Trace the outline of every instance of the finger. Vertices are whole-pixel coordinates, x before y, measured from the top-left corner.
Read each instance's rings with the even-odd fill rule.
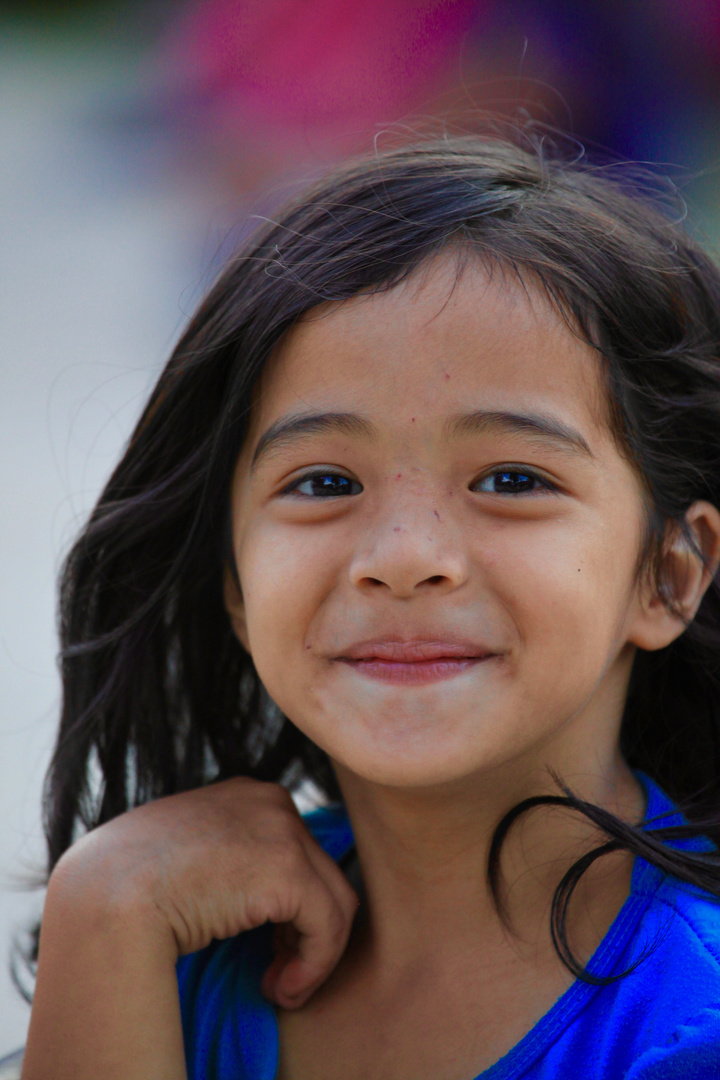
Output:
[[[276,989],[278,981],[283,969],[287,964],[291,957],[285,950],[277,954],[263,975],[261,983],[261,991],[264,997],[277,1004],[281,1004],[277,997]]]
[[[296,804],[285,788],[267,785],[277,789],[270,792],[280,800],[283,811],[290,811],[295,827],[294,832],[310,862],[334,896],[351,923],[354,919],[359,903],[358,896],[337,864],[323,849],[310,830],[302,817]]]
[[[276,939],[280,952],[268,969],[263,980],[263,991],[282,1007],[294,1008],[304,1003],[333,970],[344,951],[350,932],[352,920],[310,860],[304,857],[305,872],[295,874],[285,898],[281,921],[291,923],[297,935],[296,948],[285,946],[286,939],[279,935]]]
[[[327,920],[322,931],[326,935],[327,961],[322,961],[326,970],[305,991],[305,979],[312,979],[312,968],[317,956],[317,943],[300,933],[296,924],[285,927],[278,953],[282,952],[282,959],[278,962],[275,988],[293,995],[300,993],[304,1002],[330,974],[344,954],[360,904],[357,893],[333,858],[326,853],[312,834],[308,830],[305,841],[305,852],[314,870],[325,885],[337,904],[345,928],[340,931],[335,928],[331,920]]]
[[[354,920],[360,903],[356,890],[351,886],[344,873],[331,856],[326,853],[312,834],[308,830],[307,839],[304,846],[307,855],[314,868],[332,893],[351,924]]]

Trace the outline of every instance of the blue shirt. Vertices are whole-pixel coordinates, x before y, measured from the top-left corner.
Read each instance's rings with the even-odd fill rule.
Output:
[[[629,895],[587,966],[599,976],[622,972],[648,950],[639,967],[625,978],[602,988],[576,980],[516,1046],[474,1080],[697,1080],[720,1080],[720,905],[707,893],[684,885],[637,857],[634,862]],[[178,975],[189,1080],[274,1080],[278,1068],[279,1044],[274,1008],[260,995],[260,979],[271,958],[271,928],[267,926],[205,948],[178,961]],[[335,860],[344,856],[354,843],[346,812],[334,806],[307,815],[305,821],[321,845]],[[661,789],[644,773],[636,772],[648,796],[647,819],[669,813],[658,825],[676,825],[683,820]],[[708,840],[674,840],[673,846],[690,850],[713,850]]]

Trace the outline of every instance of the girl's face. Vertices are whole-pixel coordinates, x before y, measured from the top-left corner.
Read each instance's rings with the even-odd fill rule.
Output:
[[[492,277],[472,263],[456,281],[456,263],[446,254],[391,291],[316,308],[285,337],[263,374],[247,441],[237,464],[232,491],[234,550],[243,597],[227,580],[227,603],[234,625],[273,701],[338,764],[371,781],[409,787],[452,781],[503,765],[525,770],[546,761],[593,766],[605,736],[615,744],[635,645],[642,642],[644,610],[635,571],[644,531],[641,481],[619,451],[608,428],[600,365],[594,350],[573,333],[540,293],[497,271]]]

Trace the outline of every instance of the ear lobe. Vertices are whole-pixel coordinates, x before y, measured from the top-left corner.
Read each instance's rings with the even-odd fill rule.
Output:
[[[234,634],[246,650],[250,652],[244,601],[241,590],[228,562],[226,560],[223,571],[223,589],[224,605],[230,619]]]
[[[685,518],[694,540],[693,546],[680,530],[676,530],[663,555],[660,589],[654,588],[645,595],[635,631],[629,636],[632,643],[647,650],[656,650],[664,647],[680,636],[694,618],[707,589],[717,572],[720,561],[720,513],[714,505],[704,501],[698,501],[691,506]]]

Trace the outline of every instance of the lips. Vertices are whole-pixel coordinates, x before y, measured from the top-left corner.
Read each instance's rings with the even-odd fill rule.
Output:
[[[496,655],[483,645],[465,640],[440,640],[436,637],[406,639],[386,638],[360,642],[350,646],[336,659],[352,669],[363,678],[407,687],[447,680],[463,674]]]
[[[491,650],[481,644],[455,640],[440,640],[436,638],[420,638],[408,639],[385,638],[365,641],[346,647],[337,659],[341,660],[358,661],[375,659],[392,663],[419,663],[447,659],[481,659],[491,655]]]

